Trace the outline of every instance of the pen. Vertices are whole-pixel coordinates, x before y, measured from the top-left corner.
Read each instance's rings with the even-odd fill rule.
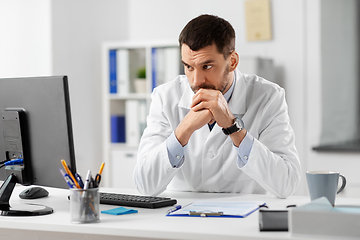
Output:
[[[91,177],[92,179],[91,174],[91,170],[88,170],[85,183],[84,186],[84,190],[88,189],[90,185]]]
[[[61,162],[65,170],[70,177],[73,181],[75,183],[76,187],[80,189],[80,187],[78,183],[73,175],[69,169],[65,161],[66,160],[61,160]]]
[[[85,209],[85,213],[86,215],[88,211],[87,210],[86,205],[87,199],[87,195],[86,191],[83,191],[82,199],[81,202],[80,211],[80,215],[82,215],[82,214]],[[89,186],[91,178],[91,172],[89,169],[86,176],[85,184],[84,182],[84,187],[83,189],[85,190],[89,188]]]
[[[88,192],[84,191],[83,198],[83,203],[88,202],[91,209],[92,213],[95,215],[97,215],[96,211],[93,206],[92,203],[93,200],[92,199],[90,195],[90,199],[87,195],[87,193]],[[92,176],[91,175],[91,170],[88,170],[86,178],[84,185],[84,190],[85,190],[91,187]],[[85,214],[88,214],[88,210],[90,209],[85,208]],[[91,201],[89,202],[87,201]]]
[[[180,205],[176,205],[176,206],[172,208],[167,211],[167,214],[169,214],[178,210],[181,209],[182,206]]]
[[[85,188],[84,187],[84,186],[81,176],[77,173],[75,173],[75,177],[81,189]]]
[[[95,181],[92,176],[91,176],[88,188],[95,188]]]
[[[75,186],[75,185],[71,179],[68,174],[67,174],[61,169],[59,169],[66,182],[70,188],[74,188]]]

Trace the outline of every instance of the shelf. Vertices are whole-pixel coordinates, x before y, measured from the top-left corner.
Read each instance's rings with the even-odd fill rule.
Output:
[[[325,152],[360,152],[360,139],[356,140],[350,141],[334,144],[321,145],[313,148],[314,151]]]
[[[104,185],[111,187],[118,186],[122,183],[121,176],[117,173],[120,167],[124,172],[130,176],[133,170],[137,157],[137,151],[142,134],[146,126],[146,121],[150,106],[152,89],[173,79],[183,71],[181,60],[179,47],[177,41],[147,42],[106,42],[102,44],[102,148],[105,165],[109,173],[104,180]],[[139,81],[139,72],[145,67],[146,73],[145,82]],[[119,144],[114,142],[119,140]]]

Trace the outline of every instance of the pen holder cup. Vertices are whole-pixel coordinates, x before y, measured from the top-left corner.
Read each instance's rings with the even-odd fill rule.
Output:
[[[78,189],[72,188],[74,189],[70,189],[70,205],[71,223],[95,223],[100,221],[100,217],[99,206],[100,205],[99,190],[98,188],[90,188],[85,190],[83,189]]]

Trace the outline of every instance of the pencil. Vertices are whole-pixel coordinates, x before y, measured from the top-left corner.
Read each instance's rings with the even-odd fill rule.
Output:
[[[104,167],[105,163],[102,163],[99,171],[99,175],[101,175]]]
[[[61,162],[64,168],[67,173],[72,179],[78,189],[81,189],[80,185],[78,183],[73,175],[69,169],[65,161],[65,160],[62,159]]]

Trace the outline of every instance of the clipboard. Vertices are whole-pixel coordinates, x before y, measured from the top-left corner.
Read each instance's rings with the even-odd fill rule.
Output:
[[[260,208],[260,206],[264,206],[266,202],[258,201],[241,201],[231,202],[225,201],[221,202],[217,201],[198,201],[189,204],[182,208],[169,212],[166,216],[196,217],[214,217],[237,218],[244,218]]]

